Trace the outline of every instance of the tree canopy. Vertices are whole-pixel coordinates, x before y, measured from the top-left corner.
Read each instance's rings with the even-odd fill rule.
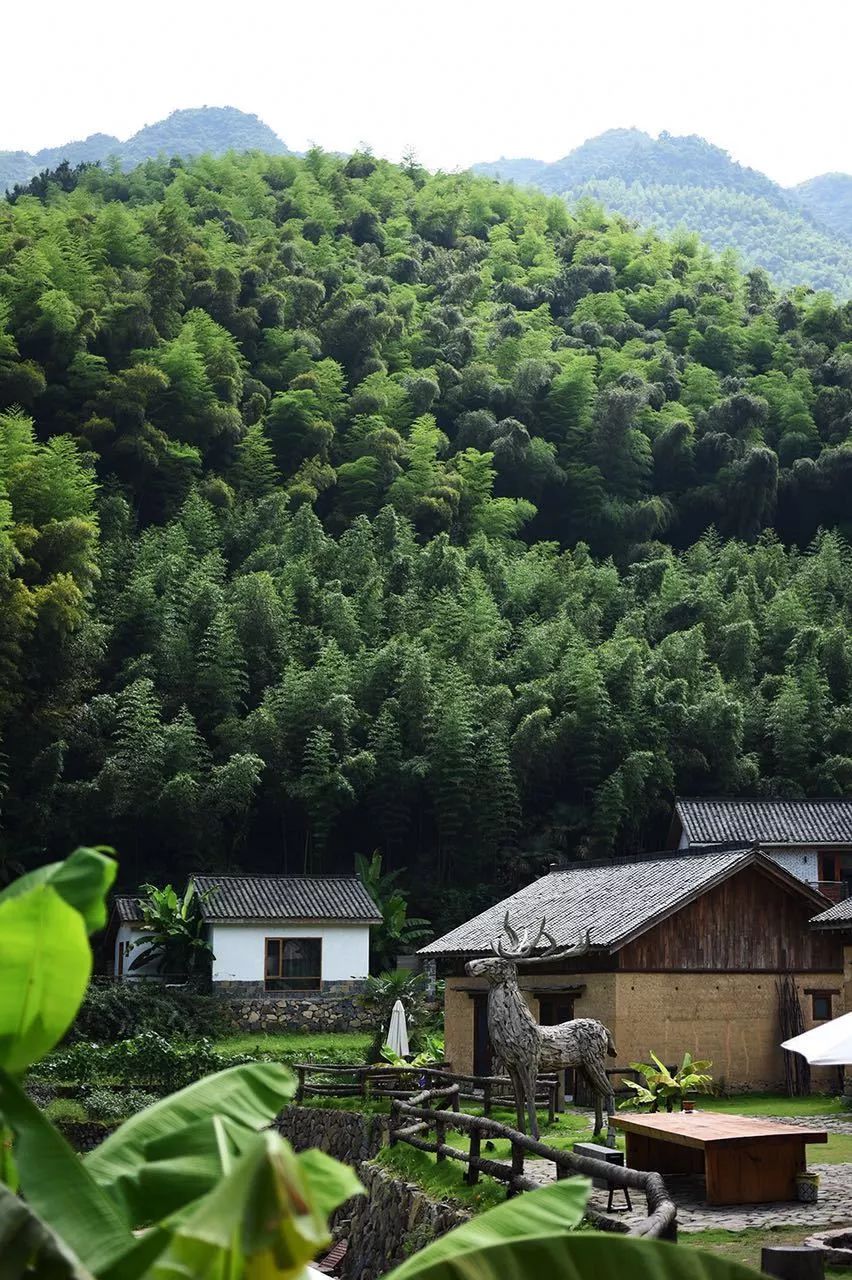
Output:
[[[512,887],[557,850],[579,856],[660,845],[674,792],[844,793],[851,785],[848,509],[852,413],[852,307],[801,287],[781,296],[759,270],[744,275],[689,236],[641,232],[589,202],[570,213],[562,201],[468,175],[433,175],[359,154],[343,160],[315,150],[304,159],[259,155],[148,163],[128,174],[87,167],[0,206],[0,790],[6,856],[38,861],[49,847],[107,839],[121,851],[124,883],[171,878],[198,867],[277,871],[352,870],[354,853],[381,849],[388,870],[403,866],[413,909],[440,926]]]

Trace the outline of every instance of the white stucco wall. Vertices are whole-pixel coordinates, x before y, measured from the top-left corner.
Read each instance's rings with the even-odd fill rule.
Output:
[[[147,972],[149,966],[141,965],[130,971],[130,965],[148,948],[137,948],[131,945],[144,936],[144,931],[136,926],[121,923],[117,930],[113,960],[114,966],[113,973],[119,975],[119,956],[122,950],[125,952],[121,974],[122,978],[131,980]]]
[[[814,883],[819,880],[819,871],[818,852],[809,850],[787,851],[777,851],[767,850],[768,856],[789,873],[804,881]]]
[[[272,922],[264,925],[227,925],[218,923],[211,926],[211,942],[214,954],[212,981],[264,981],[265,939],[269,937],[322,938],[322,982],[362,979],[369,974],[369,927],[361,925],[315,925],[283,924]]]

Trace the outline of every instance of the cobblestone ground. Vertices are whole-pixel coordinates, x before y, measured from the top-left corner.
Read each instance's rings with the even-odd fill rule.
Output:
[[[678,1229],[683,1232],[698,1232],[713,1229],[739,1231],[754,1228],[795,1226],[819,1228],[852,1224],[852,1164],[813,1164],[808,1169],[820,1173],[819,1201],[815,1204],[780,1202],[762,1205],[708,1206],[704,1200],[704,1183],[701,1177],[666,1177],[666,1184],[677,1206]],[[784,1123],[823,1128],[836,1133],[852,1133],[852,1122],[843,1116],[808,1117],[768,1117]],[[614,1197],[614,1215],[631,1225],[645,1216],[646,1208],[641,1194],[632,1195],[633,1211],[619,1211],[624,1204],[623,1194],[618,1190]],[[529,1160],[524,1163],[526,1175],[543,1184],[554,1179],[554,1166],[545,1160]],[[608,1191],[595,1189],[590,1202],[591,1207],[600,1212],[606,1212]]]

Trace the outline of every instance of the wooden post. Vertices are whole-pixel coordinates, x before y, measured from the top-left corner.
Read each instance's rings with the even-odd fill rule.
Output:
[[[394,1146],[397,1142],[395,1131],[398,1126],[400,1107],[400,1101],[392,1098],[391,1103],[389,1133],[389,1145]]]
[[[436,1119],[435,1123],[436,1143],[439,1148],[445,1143],[446,1137],[446,1127],[444,1121],[440,1119]],[[446,1155],[439,1150],[436,1153],[436,1160],[439,1162],[446,1160]]]
[[[301,1065],[296,1068],[297,1072],[298,1082],[294,1101],[297,1103],[301,1102],[304,1096],[305,1072],[305,1067]]]
[[[516,1177],[522,1177],[524,1172],[524,1163],[525,1153],[524,1148],[513,1141],[511,1149],[512,1159],[512,1173],[513,1179]],[[512,1181],[508,1186],[507,1197],[516,1194],[516,1190]]]
[[[467,1185],[472,1186],[476,1185],[479,1180],[479,1171],[474,1162],[479,1160],[481,1148],[481,1134],[479,1129],[474,1129],[470,1135],[470,1152],[471,1162],[468,1166],[464,1179]]]
[[[483,1087],[483,1113],[485,1117],[490,1117],[491,1112],[492,1086],[489,1080]]]
[[[452,1108],[453,1112],[458,1113],[460,1112],[460,1093],[457,1089],[452,1095]]]
[[[789,1246],[768,1246],[763,1248],[761,1254],[761,1270],[764,1275],[777,1277],[781,1280],[824,1280],[824,1259],[822,1250],[806,1246]]]

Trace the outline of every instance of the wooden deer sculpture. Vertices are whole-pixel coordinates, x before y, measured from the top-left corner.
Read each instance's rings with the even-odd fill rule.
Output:
[[[614,1110],[612,1088],[606,1073],[606,1058],[617,1056],[611,1032],[600,1022],[589,1018],[574,1019],[554,1026],[540,1026],[533,1017],[518,987],[518,964],[532,965],[587,954],[591,945],[589,933],[580,944],[560,947],[546,930],[543,918],[536,937],[530,943],[527,930],[520,938],[510,924],[507,912],[503,927],[511,946],[507,950],[497,938],[491,943],[495,956],[467,962],[466,971],[473,976],[484,976],[489,984],[487,1012],[489,1033],[493,1048],[509,1075],[515,1096],[519,1129],[525,1133],[525,1108],[533,1137],[539,1137],[535,1103],[536,1084],[539,1071],[554,1071],[572,1067],[584,1073],[595,1098],[595,1135],[603,1130],[603,1105],[605,1099],[608,1117]],[[533,954],[541,942],[550,944],[539,955]]]

